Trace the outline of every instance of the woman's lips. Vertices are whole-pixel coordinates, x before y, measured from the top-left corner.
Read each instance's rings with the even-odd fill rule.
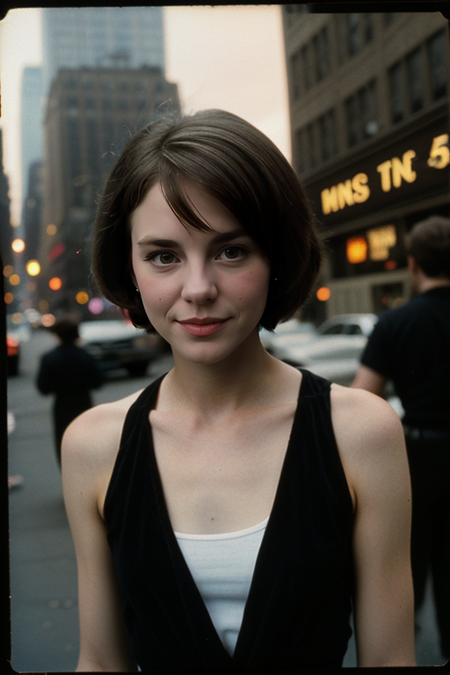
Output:
[[[212,320],[208,323],[198,323],[182,322],[178,322],[181,327],[188,333],[195,336],[199,337],[208,336],[220,331],[225,324],[229,319],[224,320]]]

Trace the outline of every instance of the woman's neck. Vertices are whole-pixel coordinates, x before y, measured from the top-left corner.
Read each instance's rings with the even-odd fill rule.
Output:
[[[263,402],[275,379],[275,372],[281,364],[268,354],[263,347],[257,335],[225,359],[213,364],[199,364],[184,359],[174,353],[174,367],[166,377],[164,387],[164,397],[170,407],[176,406],[180,409],[200,410],[203,418],[225,416],[236,410]]]

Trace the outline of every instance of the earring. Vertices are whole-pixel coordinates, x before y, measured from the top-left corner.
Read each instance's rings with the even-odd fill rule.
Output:
[[[136,287],[136,292],[140,293],[139,288]]]

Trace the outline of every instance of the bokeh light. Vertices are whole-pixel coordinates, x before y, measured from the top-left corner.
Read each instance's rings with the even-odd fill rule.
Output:
[[[45,327],[50,327],[55,324],[55,317],[53,314],[47,313],[42,316],[42,325]]]
[[[18,274],[13,274],[9,277],[9,281],[11,285],[16,286],[20,284],[20,278]]]
[[[17,238],[12,242],[11,246],[12,250],[16,253],[20,253],[24,251],[26,246],[25,247],[25,243],[23,239]]]
[[[6,277],[10,277],[13,273],[14,270],[12,265],[6,265],[3,269],[3,275]]]
[[[80,291],[76,294],[75,298],[77,303],[82,305],[86,304],[89,300],[89,295],[84,291]]]
[[[89,302],[88,307],[89,311],[93,314],[96,315],[100,314],[103,310],[104,308],[104,304],[102,299],[97,297],[96,298],[92,298]]]
[[[39,262],[36,260],[29,260],[26,266],[27,273],[31,276],[36,276],[40,274],[41,268]]]
[[[5,304],[10,304],[14,301],[14,297],[13,293],[9,292],[7,292],[4,296],[4,300]]]
[[[55,235],[57,231],[57,229],[56,225],[52,224],[49,224],[46,229],[47,234],[51,236]]]
[[[50,289],[54,291],[55,291],[59,290],[62,286],[62,282],[60,278],[58,277],[54,277],[52,278],[51,278],[48,284]]]
[[[325,302],[329,300],[331,293],[329,288],[327,287],[322,287],[317,290],[316,295],[316,296],[319,301]]]

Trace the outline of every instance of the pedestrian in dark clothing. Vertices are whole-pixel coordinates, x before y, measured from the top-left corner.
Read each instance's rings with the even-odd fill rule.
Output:
[[[450,386],[450,219],[438,216],[433,216],[415,225],[407,239],[408,261],[413,290],[417,295],[407,304],[382,314],[369,340],[361,359],[361,364],[353,385],[382,396],[387,379],[391,379],[405,411],[403,421],[410,467],[413,500],[412,523],[412,562],[416,613],[423,604],[427,575],[431,572],[436,611],[442,651],[446,659],[450,657]]]
[[[61,464],[61,443],[64,432],[68,425],[79,415],[86,410],[92,407],[92,401],[90,390],[97,388],[102,384],[104,377],[92,356],[76,344],[79,337],[77,321],[70,316],[61,319],[52,326],[51,330],[57,337],[60,343],[57,347],[42,356],[36,384],[42,394],[56,393],[53,409],[54,435],[58,463]]]

